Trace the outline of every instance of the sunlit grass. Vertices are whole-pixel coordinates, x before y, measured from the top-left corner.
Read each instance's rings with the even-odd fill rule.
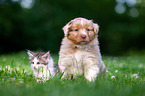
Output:
[[[145,55],[135,55],[118,57],[104,56],[103,55],[103,60],[109,72],[104,76],[96,78],[98,79],[94,82],[89,82],[82,77],[84,76],[79,76],[78,78],[71,80],[66,79],[64,80],[60,80],[62,79],[56,77],[46,82],[42,82],[38,83],[35,79],[32,73],[32,72],[27,54],[25,51],[22,52],[10,54],[6,54],[0,55],[0,96],[11,96],[9,95],[18,96],[28,96],[26,95],[34,96],[38,96],[42,95],[49,96],[102,96],[100,95],[109,96],[144,96],[145,94],[145,59]],[[55,63],[57,64],[58,59],[58,55],[52,54]]]

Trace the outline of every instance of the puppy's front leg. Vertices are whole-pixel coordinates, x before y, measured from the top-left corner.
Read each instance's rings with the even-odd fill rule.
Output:
[[[66,66],[62,65],[59,65],[59,68],[62,74],[61,80],[62,79],[67,75],[66,69]]]
[[[72,63],[70,62],[73,60],[67,59],[61,59],[61,61],[59,63],[59,68],[62,74],[61,80],[62,79],[68,75],[71,74],[71,69],[72,71],[71,66]]]
[[[99,67],[97,65],[93,66],[95,65],[91,66],[86,66],[85,70],[83,71],[85,71],[84,74],[85,78],[90,81],[95,81],[96,78],[99,72]]]

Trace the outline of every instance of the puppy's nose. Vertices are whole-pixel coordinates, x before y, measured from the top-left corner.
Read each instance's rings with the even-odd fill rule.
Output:
[[[81,35],[81,36],[84,40],[86,37],[86,35]]]

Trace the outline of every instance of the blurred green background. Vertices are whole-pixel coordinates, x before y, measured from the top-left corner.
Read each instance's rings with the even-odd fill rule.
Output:
[[[131,50],[140,51],[145,49],[145,43],[144,45],[145,39],[145,0],[0,0],[0,54],[4,53],[13,52],[19,51],[27,49],[34,50],[40,50],[44,51],[51,50],[52,53],[58,53],[60,47],[61,41],[64,36],[62,29],[63,26],[71,20],[78,17],[83,17],[88,19],[92,19],[94,22],[99,24],[100,28],[99,33],[99,37],[101,52],[102,54],[113,55],[120,55]]]

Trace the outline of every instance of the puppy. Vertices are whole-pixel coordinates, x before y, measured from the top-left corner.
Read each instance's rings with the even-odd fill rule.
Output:
[[[102,60],[99,48],[98,43],[97,35],[99,30],[99,26],[91,21],[93,20],[88,20],[84,18],[77,18],[73,20],[72,20],[67,24],[63,27],[63,29],[65,36],[62,41],[62,43],[59,54],[59,60],[58,64],[61,72],[63,73],[63,77],[67,75],[73,76],[77,75],[81,75],[83,74],[87,80],[92,81],[94,81],[99,73],[104,73],[106,72],[106,68]]]

